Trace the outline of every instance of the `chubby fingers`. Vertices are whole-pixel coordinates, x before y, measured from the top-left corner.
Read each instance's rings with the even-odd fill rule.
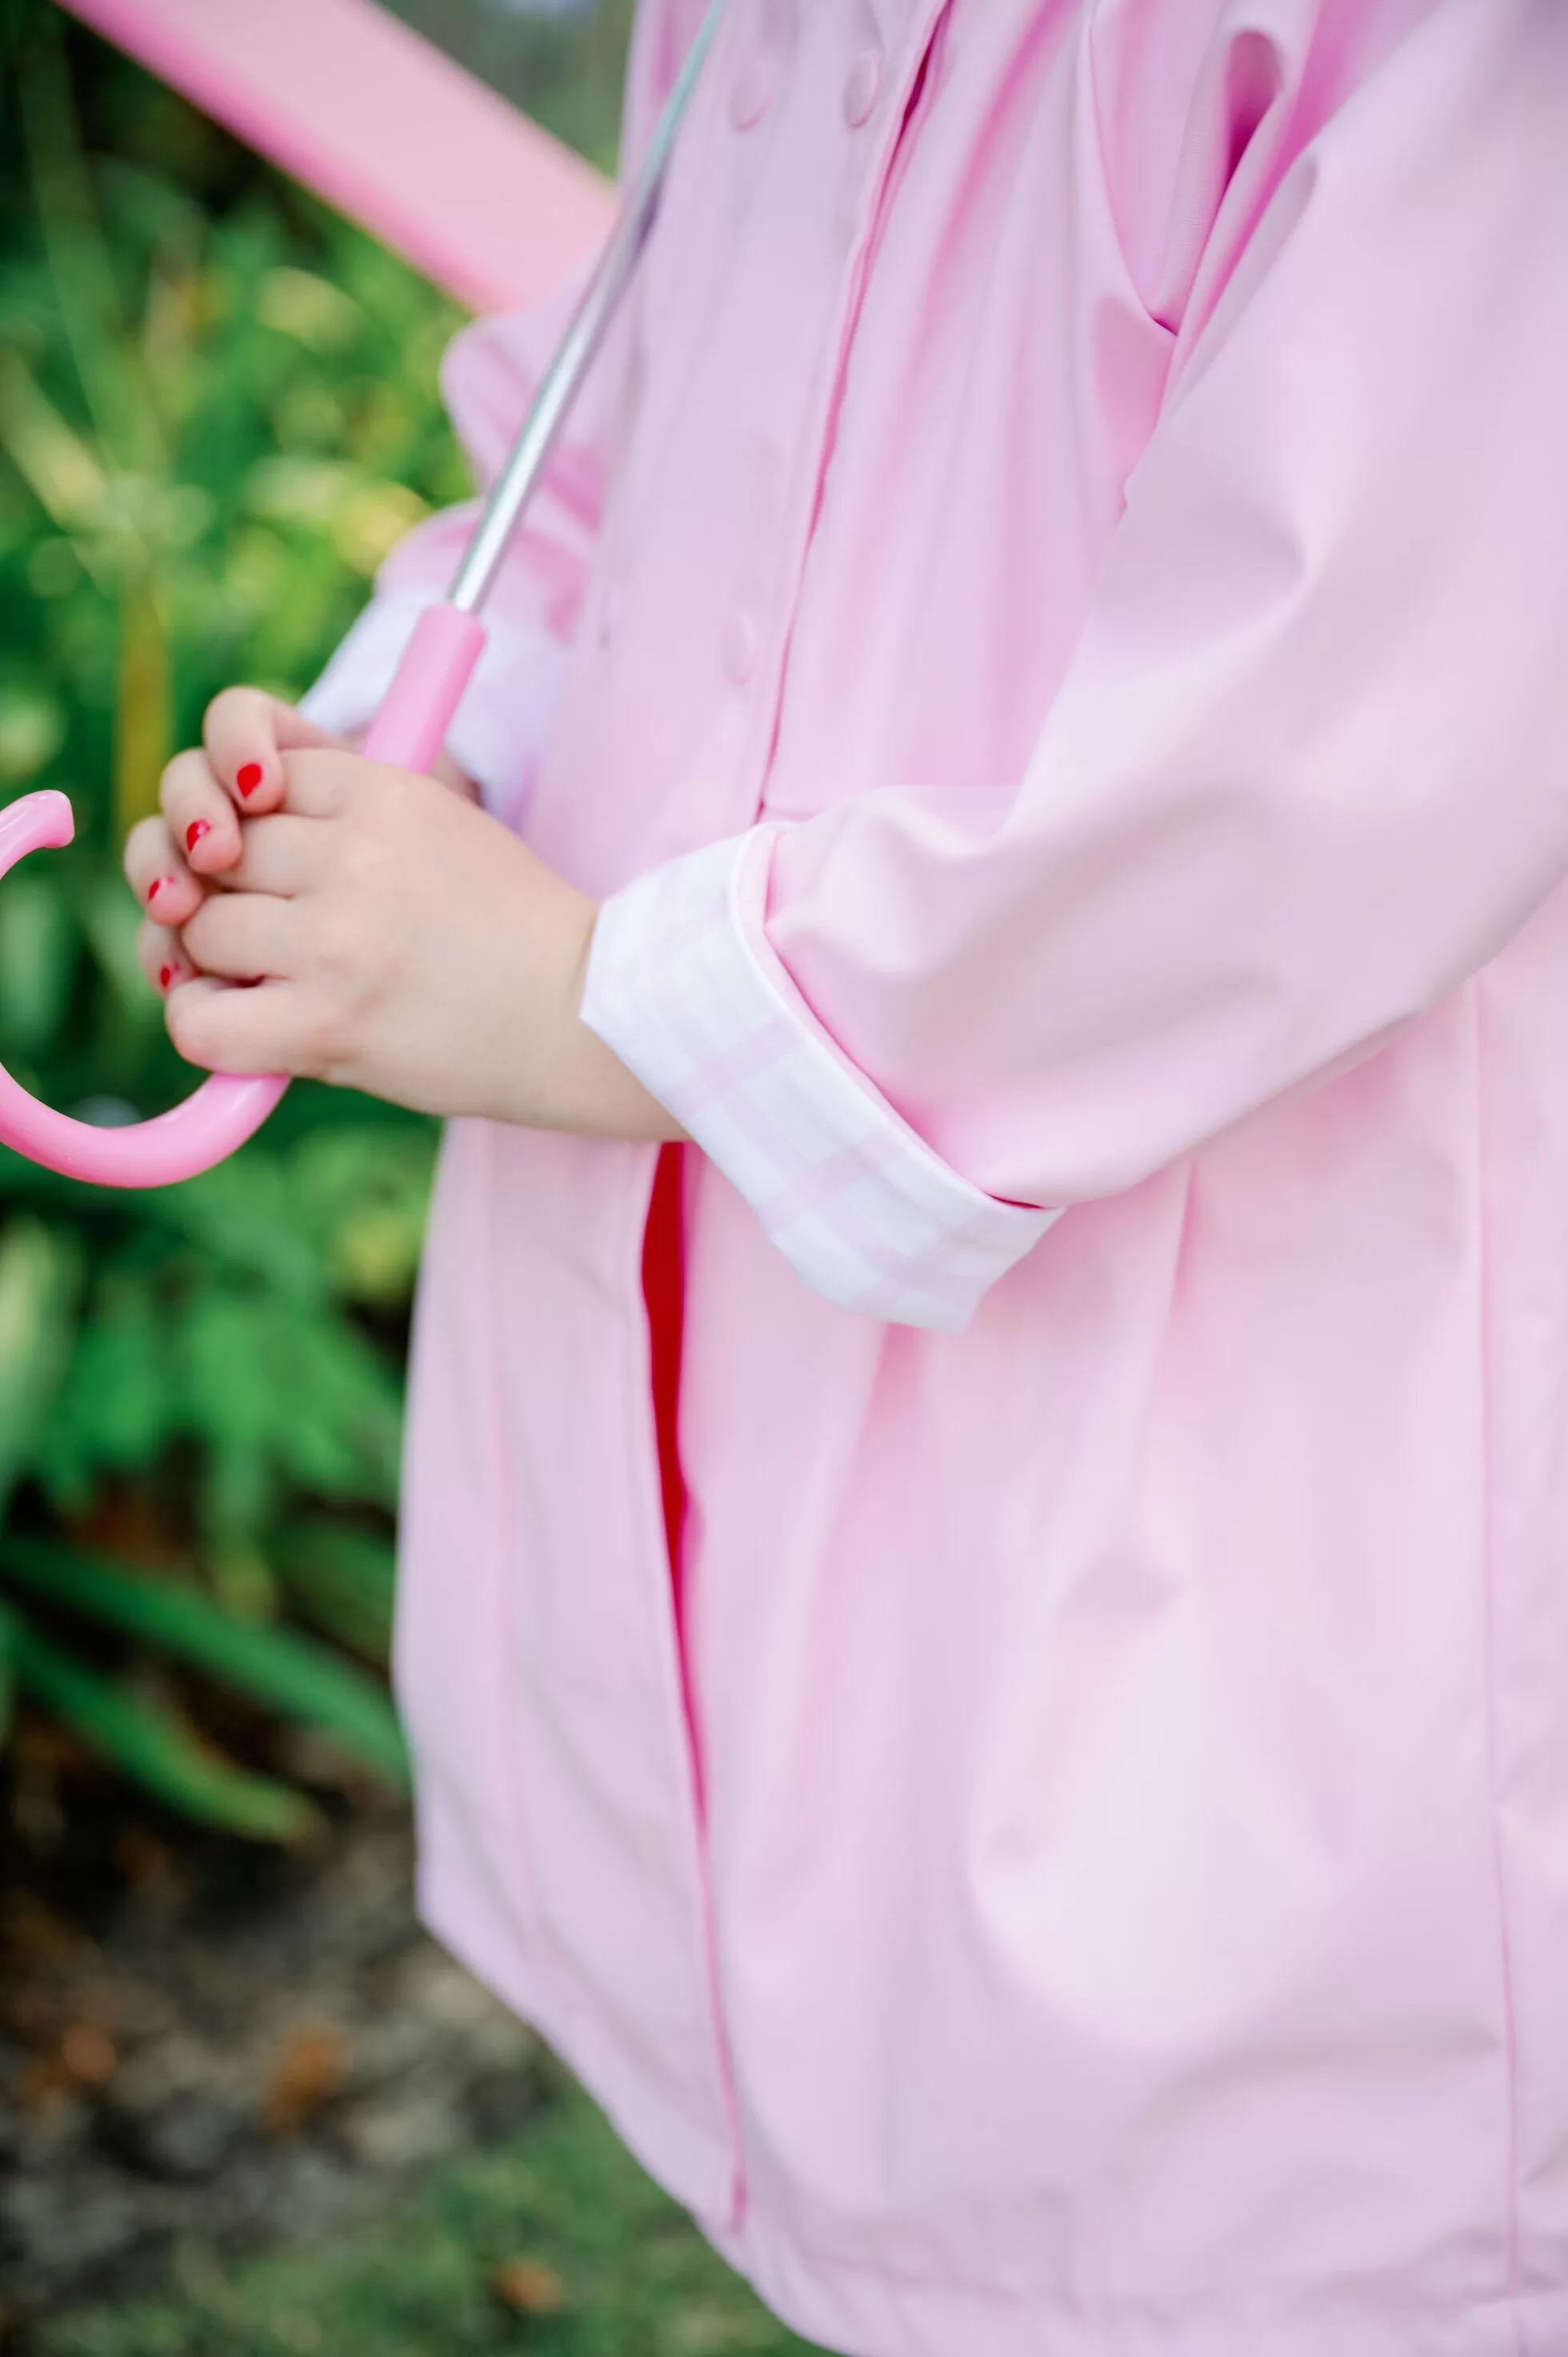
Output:
[[[285,970],[293,953],[296,927],[292,901],[267,890],[212,890],[190,873],[175,847],[164,819],[148,819],[134,830],[126,844],[125,871],[146,913],[137,946],[145,973],[165,995],[200,971],[237,980],[252,980]],[[287,871],[287,841],[250,864]],[[297,834],[299,822],[277,821],[285,834]]]
[[[127,837],[124,856],[124,874],[143,910],[161,928],[177,930],[193,917],[208,888],[193,873],[177,846],[167,821],[162,816],[142,820]]]
[[[237,810],[257,816],[279,808],[285,796],[285,754],[306,748],[349,749],[348,740],[318,726],[293,707],[258,689],[241,686],[224,691],[208,705],[203,720],[203,748],[214,779]]]
[[[226,874],[241,857],[241,825],[232,800],[219,780],[204,750],[191,749],[177,755],[164,770],[159,799],[171,843],[194,873],[206,877]]]
[[[217,893],[205,900],[183,929],[180,939],[188,964],[209,975],[237,981],[254,981],[288,975],[297,960],[298,918],[294,902],[258,891]]]
[[[171,765],[165,778],[165,815],[141,822],[127,838],[124,858],[125,877],[151,921],[166,931],[188,925],[205,898],[215,888],[288,896],[306,887],[316,873],[320,845],[310,823],[285,813],[274,814],[265,827],[241,826],[227,800],[209,776],[204,754],[192,752]]]
[[[179,985],[193,978],[195,969],[176,931],[145,918],[138,931],[137,953],[144,973],[152,987],[165,997]]]
[[[265,980],[254,988],[238,988],[231,983],[199,975],[174,985],[167,998],[166,1022],[172,1043],[186,1060],[204,1070],[242,1075],[284,1072],[295,1077],[326,1077],[326,1071],[308,1015],[308,998],[296,984],[285,980]]]
[[[196,876],[227,878],[242,858],[242,817],[274,813],[283,805],[287,790],[286,757],[296,751],[349,751],[346,741],[321,728],[283,703],[257,689],[233,688],[214,698],[204,716],[203,746],[177,755],[164,771],[159,799],[171,840]]]

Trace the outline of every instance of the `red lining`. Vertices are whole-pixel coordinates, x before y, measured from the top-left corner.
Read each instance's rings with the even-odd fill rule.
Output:
[[[677,1440],[683,1288],[681,1205],[682,1147],[665,1144],[660,1151],[645,1232],[642,1260],[642,1285],[649,1322],[652,1394],[665,1527],[677,1620],[682,1617],[681,1543],[685,1510],[685,1489],[680,1467]]]

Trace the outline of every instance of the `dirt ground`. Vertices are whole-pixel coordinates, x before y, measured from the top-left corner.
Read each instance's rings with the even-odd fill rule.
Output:
[[[52,1843],[32,1833],[0,1865],[0,2341],[24,2351],[29,2324],[63,2308],[157,2289],[177,2247],[226,2258],[266,2244],[315,2239],[391,2205],[435,2161],[510,2135],[550,2098],[547,2060],[528,2032],[419,1930],[412,1909],[412,1838],[402,1809],[368,1798],[340,1812],[330,1843],[312,1858],[286,1857],[127,1814],[112,1802],[72,1814]]]

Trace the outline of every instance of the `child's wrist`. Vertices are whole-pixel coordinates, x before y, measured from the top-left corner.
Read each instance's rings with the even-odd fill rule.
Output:
[[[581,1132],[639,1142],[683,1143],[687,1135],[660,1101],[652,1094],[580,1016],[599,906],[590,900],[568,976],[567,1001],[571,1017],[571,1057],[581,1114],[569,1125]]]
[[[516,1101],[504,1107],[501,1116],[527,1125],[565,1133],[640,1142],[683,1142],[686,1134],[663,1106],[580,1017],[599,904],[556,877],[549,921],[553,937],[549,949],[553,1006],[541,1039],[542,1054],[533,1074],[518,1074],[521,1085]]]

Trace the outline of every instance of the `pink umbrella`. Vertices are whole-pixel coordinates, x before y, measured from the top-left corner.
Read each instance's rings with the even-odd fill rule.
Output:
[[[478,311],[507,309],[545,298],[607,235],[614,217],[614,193],[601,175],[371,0],[62,0],[70,11],[133,55],[230,130],[404,254],[423,274]]]
[[[297,177],[307,180],[464,298],[491,308],[537,298],[552,289],[607,225],[612,202],[598,176],[413,34],[363,0],[69,0],[70,6]],[[363,746],[369,757],[419,770],[435,760],[486,640],[478,609],[641,252],[679,124],[723,9],[713,0],[588,285],[483,511],[447,600],[424,613]],[[285,1079],[213,1076],[174,1110],[132,1127],[97,1128],[43,1105],[0,1067],[0,1140],[49,1168],[103,1185],[154,1186],[188,1177],[225,1157],[255,1131],[284,1093]],[[0,813],[0,877],[28,851],[68,845],[74,829],[67,796],[45,791],[22,797]]]

